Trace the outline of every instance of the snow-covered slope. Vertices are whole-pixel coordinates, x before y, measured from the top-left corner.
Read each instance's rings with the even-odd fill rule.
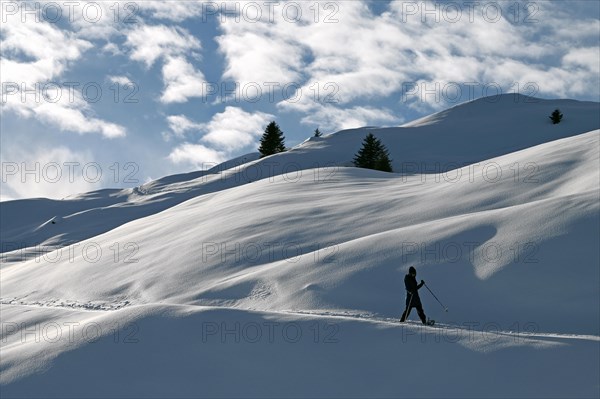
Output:
[[[497,333],[493,325],[488,326],[489,332],[450,326],[422,327],[409,322],[400,327],[396,320],[366,319],[347,317],[265,312],[200,307],[152,305],[128,308],[112,312],[87,312],[57,309],[35,309],[42,327],[56,320],[75,323],[72,343],[19,344],[19,333],[13,334],[3,348],[3,384],[18,371],[29,376],[2,386],[3,397],[83,398],[88,397],[136,397],[153,398],[176,397],[261,397],[270,398],[293,397],[363,398],[368,397],[511,398],[588,398],[597,396],[599,342],[597,336],[573,336],[538,333]],[[24,312],[33,308],[11,307],[3,312],[13,320],[19,320]],[[101,326],[106,335],[91,343],[85,341],[95,339],[94,326]],[[51,360],[58,350],[62,355]],[[81,333],[87,327],[87,336]]]
[[[341,131],[321,138],[311,138],[287,152],[260,159],[256,153],[245,155],[216,166],[210,170],[166,177],[131,190],[101,190],[67,199],[61,202],[45,199],[9,201],[0,203],[1,241],[10,244],[0,248],[1,252],[10,252],[15,248],[26,248],[41,244],[46,247],[76,242],[110,230],[124,223],[159,212],[194,197],[219,191],[283,174],[292,179],[303,169],[322,168],[321,176],[334,173],[338,166],[351,166],[353,158],[367,133],[372,132],[389,148],[396,173],[439,173],[554,140],[583,133],[600,128],[600,103],[569,100],[544,100],[520,95],[509,94],[475,100],[397,128],[360,128]],[[548,117],[555,108],[560,108],[565,116],[560,124],[552,125]],[[36,251],[31,249],[19,252],[16,259]],[[49,227],[46,223],[53,218],[58,222]]]
[[[508,94],[492,97],[487,97],[461,104],[446,110],[396,128],[365,128],[345,130],[323,138],[309,141],[291,152],[284,154],[278,159],[280,163],[301,163],[297,153],[311,153],[310,159],[322,166],[333,164],[351,165],[352,158],[359,148],[365,135],[370,132],[380,139],[389,149],[395,171],[406,173],[438,173],[554,140],[587,132],[600,127],[600,103],[569,100],[545,100],[514,94]],[[564,113],[564,119],[559,125],[552,125],[548,115],[557,107]]]
[[[600,234],[600,131],[598,127],[598,104],[563,101],[515,104],[504,99],[496,103],[471,102],[401,128],[373,129],[396,158],[407,159],[411,148],[419,162],[468,164],[439,174],[391,174],[340,166],[350,160],[367,130],[346,131],[306,142],[287,153],[245,163],[222,172],[169,177],[128,192],[109,191],[52,203],[55,209],[24,215],[32,225],[53,213],[62,218],[29,231],[20,229],[23,239],[77,242],[36,258],[34,249],[21,260],[13,250],[1,268],[2,334],[0,383],[7,394],[43,396],[129,395],[134,396],[400,396],[597,396],[599,392],[600,279],[598,238]],[[441,322],[440,328],[396,323],[404,304],[403,276],[412,265],[449,309],[447,314],[423,287],[421,295],[427,315]],[[3,217],[7,208],[15,215],[30,205],[26,200],[2,203],[3,243],[16,226],[15,216]],[[569,124],[553,126],[545,119],[554,108],[560,108]],[[81,222],[95,218],[101,219],[90,233]],[[99,329],[103,332],[98,343],[85,340]],[[270,172],[261,179],[249,173]],[[102,198],[116,200],[102,207]],[[63,335],[55,339],[56,324]],[[281,174],[288,165],[300,165]],[[432,152],[416,149],[428,145]]]
[[[237,306],[275,310],[298,309],[343,309],[394,316],[402,297],[402,272],[411,265],[419,266],[427,275],[442,273],[436,285],[450,298],[453,288],[470,294],[456,296],[455,317],[485,319],[488,309],[501,299],[504,307],[494,310],[494,320],[524,320],[532,313],[552,331],[593,333],[599,329],[598,319],[590,319],[589,313],[598,314],[598,267],[598,253],[594,238],[598,237],[598,130],[572,138],[564,139],[490,160],[477,167],[468,167],[440,176],[402,176],[352,168],[341,168],[318,181],[319,171],[309,169],[296,180],[280,176],[198,197],[154,215],[144,217],[56,252],[55,261],[50,254],[2,268],[2,298],[26,301],[68,300],[80,303],[96,302],[141,304],[157,302]],[[567,325],[553,314],[564,306],[572,322]],[[578,288],[571,293],[562,293],[564,284]],[[476,304],[470,304],[475,289],[481,291]],[[496,279],[510,281],[509,291],[505,283],[491,284]],[[531,295],[540,299],[523,304]],[[543,319],[539,318],[542,311],[550,312]],[[525,164],[535,167],[525,172]]]

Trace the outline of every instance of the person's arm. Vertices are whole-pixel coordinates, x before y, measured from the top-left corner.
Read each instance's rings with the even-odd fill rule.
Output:
[[[421,288],[425,283],[424,280],[421,280],[421,283],[417,286],[417,290]],[[416,284],[416,279],[415,282]]]

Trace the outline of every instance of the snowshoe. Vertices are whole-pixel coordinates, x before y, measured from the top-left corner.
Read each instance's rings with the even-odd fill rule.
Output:
[[[435,320],[431,319],[428,319],[426,323],[426,325],[431,326],[433,326],[435,324]]]

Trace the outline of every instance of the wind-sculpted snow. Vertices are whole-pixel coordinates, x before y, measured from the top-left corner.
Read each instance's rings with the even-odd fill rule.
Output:
[[[137,304],[159,302],[245,307],[260,309],[357,309],[387,316],[396,315],[403,296],[402,273],[412,264],[447,297],[453,297],[455,317],[479,319],[489,316],[489,308],[501,299],[503,306],[492,313],[498,321],[533,320],[554,331],[596,333],[600,323],[588,314],[597,314],[598,253],[594,238],[598,236],[598,130],[489,160],[484,166],[460,168],[463,178],[447,182],[443,176],[404,176],[344,167],[322,181],[314,178],[320,173],[311,170],[294,180],[284,176],[259,181],[190,200],[162,212],[128,223],[107,233],[26,261],[3,266],[1,283],[2,297],[32,301],[56,298],[80,302],[110,301]],[[534,175],[515,175],[515,165],[521,167],[535,164]],[[569,313],[569,324],[553,316],[557,308]],[[504,174],[483,174],[488,164]],[[565,285],[577,288],[571,292],[564,293]],[[471,294],[477,293],[478,300],[473,304]]]
[[[311,138],[287,152],[259,159],[257,153],[247,154],[215,166],[207,165],[208,170],[165,177],[133,189],[121,190],[101,190],[62,201],[42,199],[0,202],[1,253],[41,245],[47,248],[68,245],[109,231],[128,222],[160,212],[190,199],[266,179],[271,181],[281,174],[293,180],[299,174],[310,174],[309,169],[321,168],[316,179],[327,179],[343,166],[352,166],[352,160],[367,133],[374,133],[389,148],[395,172],[411,175],[417,173],[437,174],[554,140],[579,134],[600,128],[600,103],[569,100],[545,100],[514,94],[509,94],[475,100],[400,127],[382,128],[369,127],[345,130],[320,138]],[[560,108],[565,116],[560,124],[553,126],[547,116],[556,108]],[[59,219],[60,223],[45,225],[52,218]]]
[[[63,201],[27,200],[2,203],[2,241],[27,242],[25,250],[4,250],[0,277],[0,308],[2,312],[0,380],[3,396],[74,397],[97,396],[261,396],[313,396],[576,397],[599,396],[600,277],[598,241],[600,234],[600,132],[597,125],[597,103],[553,101],[514,106],[504,98],[499,104],[469,103],[400,128],[352,130],[309,140],[287,153],[259,159],[249,156],[207,171],[166,177],[131,190],[96,191]],[[346,166],[367,130],[374,130],[391,151],[397,166],[411,154],[427,163],[453,160],[459,166],[437,173],[385,173]],[[423,287],[421,298],[428,316],[439,321],[435,327],[398,323],[404,304],[403,276],[412,265],[450,311],[446,312]],[[525,121],[529,114],[538,119],[558,105],[566,116],[562,125]],[[474,137],[492,134],[488,141]],[[509,110],[513,118],[501,119]]]
[[[28,342],[19,344],[21,331],[13,333],[3,348],[3,372],[0,380],[6,397],[219,397],[396,397],[400,395],[411,397],[592,397],[598,394],[597,384],[599,347],[597,337],[575,336],[539,336],[533,331],[499,331],[495,325],[486,325],[486,332],[468,325],[422,326],[411,322],[401,325],[395,321],[328,315],[263,312],[208,307],[147,305],[110,312],[77,314],[65,313],[62,320],[78,320],[80,324],[72,326],[72,337],[65,336],[51,344],[34,342],[35,333],[30,332]],[[38,312],[42,326],[57,319],[57,313],[44,308]],[[18,354],[25,350],[31,356],[22,360]],[[40,359],[52,362],[52,367],[46,369]],[[17,313],[21,308],[11,308],[2,312]]]

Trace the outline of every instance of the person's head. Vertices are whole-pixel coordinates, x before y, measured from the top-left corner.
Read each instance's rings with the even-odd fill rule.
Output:
[[[413,276],[416,276],[417,273],[415,268],[411,266],[409,269],[409,274]]]

